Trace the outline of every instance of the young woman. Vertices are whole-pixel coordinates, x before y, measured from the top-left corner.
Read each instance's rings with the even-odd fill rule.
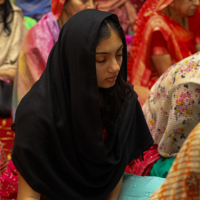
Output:
[[[15,129],[16,135],[12,157],[14,164],[19,172],[19,184],[18,199],[22,200],[29,199],[40,199],[41,195],[54,199],[93,200],[112,199],[117,200],[121,191],[123,173],[127,164],[132,160],[138,157],[152,145],[153,141],[146,123],[135,93],[132,88],[126,81],[127,62],[125,37],[116,15],[96,10],[86,10],[78,13],[69,19],[62,29],[58,41],[54,46],[49,56],[46,69],[39,80],[33,86],[20,103],[16,113]]]

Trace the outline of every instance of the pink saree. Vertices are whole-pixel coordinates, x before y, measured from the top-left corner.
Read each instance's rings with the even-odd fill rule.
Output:
[[[14,83],[13,100],[13,118],[15,118],[15,114],[16,108],[20,101],[23,97],[30,89],[34,83],[38,80],[46,67],[47,59],[50,52],[53,46],[58,39],[59,32],[60,32],[58,24],[56,19],[52,13],[50,12],[43,17],[38,23],[29,30],[24,40],[21,53],[20,52],[19,62],[16,74]]]
[[[7,199],[17,200],[18,182],[18,172],[13,163],[11,159],[10,160],[8,164],[6,170],[0,178],[0,199],[8,200]]]

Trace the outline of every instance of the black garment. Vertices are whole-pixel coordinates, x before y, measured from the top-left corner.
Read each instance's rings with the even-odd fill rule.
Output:
[[[109,136],[104,144],[102,133],[102,127],[100,115],[98,90],[96,74],[95,59],[98,29],[105,18],[111,17],[119,23],[116,15],[109,13],[96,10],[85,10],[71,17],[62,29],[58,41],[54,46],[49,56],[47,67],[41,77],[34,85],[30,91],[22,100],[16,112],[16,135],[12,158],[16,167],[27,182],[34,190],[50,198],[60,200],[68,199],[71,200],[102,200],[113,190],[122,176],[126,166],[132,159],[136,158],[153,144],[153,141],[149,131],[135,93],[124,107],[125,112],[122,118],[118,118],[118,125],[115,132]],[[121,68],[126,75],[127,60],[125,55]],[[126,44],[125,37],[123,37],[124,53],[126,56]]]

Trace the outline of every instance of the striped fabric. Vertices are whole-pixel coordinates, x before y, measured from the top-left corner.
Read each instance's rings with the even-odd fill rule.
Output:
[[[150,200],[196,200],[200,199],[200,122],[192,131],[182,147],[176,158],[175,162],[174,162],[170,171],[165,181],[158,190],[154,192],[152,196],[151,195]]]

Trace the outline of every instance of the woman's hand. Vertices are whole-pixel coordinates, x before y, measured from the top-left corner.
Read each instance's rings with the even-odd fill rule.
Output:
[[[118,200],[121,190],[122,186],[123,179],[123,175],[122,177],[116,186],[113,190],[104,200]]]
[[[18,187],[18,191],[17,200],[40,200],[40,196],[41,196],[38,192],[34,191],[28,184],[20,174],[18,174],[18,181],[19,179]]]
[[[3,80],[9,80],[7,81],[12,83],[14,80],[15,75],[16,71],[16,69],[1,69],[0,67],[0,79]]]

